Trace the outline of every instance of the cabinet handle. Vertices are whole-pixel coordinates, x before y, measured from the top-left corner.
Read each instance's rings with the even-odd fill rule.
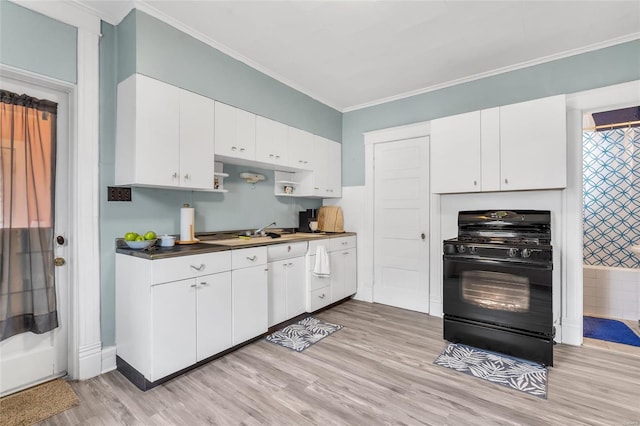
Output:
[[[251,257],[248,257],[247,255],[246,259],[250,261],[255,261],[257,258],[257,256],[255,255]]]
[[[172,174],[172,178],[176,179],[177,177],[178,179],[178,174],[179,173],[175,172]]]
[[[195,284],[190,285],[191,288],[194,288],[198,285]]]
[[[505,184],[508,184],[508,179],[504,178],[506,179],[504,180]]]
[[[198,266],[190,265],[191,268],[197,271],[201,271],[204,270],[205,266],[205,264],[201,264]]]
[[[204,282],[204,281],[200,283],[202,286],[208,286],[209,284],[208,282]]]
[[[291,266],[294,264],[291,262],[286,265]]]
[[[347,255],[350,253],[348,252],[343,252],[343,255]]]
[[[231,149],[232,151],[236,151],[237,149],[237,147],[236,146],[232,146]]]
[[[323,292],[323,294],[318,296],[319,298],[324,299],[325,298],[325,294]]]
[[[190,179],[190,175],[189,174],[185,174],[185,180],[189,180]]]
[[[474,187],[475,186],[477,186],[477,182],[475,179],[473,182]]]
[[[307,164],[309,162],[305,160],[304,163],[305,164]]]
[[[314,187],[314,190],[319,190],[319,187]]]
[[[349,243],[345,241],[344,241],[340,243],[345,246]]]
[[[278,155],[275,156],[277,160],[278,159],[281,157]]]
[[[306,163],[302,160],[298,160],[299,163]]]
[[[240,149],[241,152],[244,152],[245,150],[244,146],[243,148],[242,146]]]
[[[275,156],[273,154],[269,154],[269,157],[272,158]]]

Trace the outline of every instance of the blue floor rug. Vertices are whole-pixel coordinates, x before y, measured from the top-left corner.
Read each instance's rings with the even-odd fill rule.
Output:
[[[547,368],[537,363],[512,357],[459,344],[450,343],[434,362],[437,365],[448,368],[532,395],[541,398],[547,399]]]
[[[627,325],[619,321],[608,319],[584,316],[583,321],[583,333],[584,337],[602,340],[629,345],[640,347],[640,337],[633,332]]]

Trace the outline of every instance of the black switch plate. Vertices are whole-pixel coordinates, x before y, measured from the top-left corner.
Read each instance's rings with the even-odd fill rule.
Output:
[[[131,201],[131,187],[113,187],[109,186],[108,189],[108,201]]]

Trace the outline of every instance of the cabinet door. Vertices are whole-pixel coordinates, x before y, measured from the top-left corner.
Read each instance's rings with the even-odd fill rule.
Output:
[[[255,160],[255,148],[256,116],[250,113],[228,105],[219,102],[215,102],[215,154],[220,156],[252,160]]]
[[[119,84],[118,89],[117,137],[116,150],[116,185],[134,185],[179,186],[179,89],[165,83],[137,74]]]
[[[328,192],[328,176],[329,174],[328,165],[329,145],[330,141],[319,136],[314,136],[314,140],[313,151],[314,155],[313,184],[313,196],[325,197]]]
[[[196,279],[184,280],[151,286],[151,317],[152,321],[151,357],[150,381],[155,381],[191,365],[196,362]]]
[[[293,127],[288,126],[287,143],[287,150],[289,154],[289,166],[299,169],[306,170],[314,170],[313,151],[313,134]]]
[[[287,314],[287,305],[286,301],[287,293],[287,265],[288,259],[279,261],[269,262],[268,267],[268,325],[269,327],[282,322],[288,319]]]
[[[287,273],[286,302],[286,307],[287,319],[292,318],[304,312],[306,307],[306,280],[305,261],[304,257],[298,257],[296,258],[288,259],[286,269]]]
[[[256,160],[262,162],[277,165],[288,165],[287,142],[287,126],[281,123],[259,116],[256,119]]]
[[[327,177],[328,181],[327,188],[327,197],[337,198],[341,197],[342,183],[341,177],[342,175],[342,159],[341,152],[342,148],[341,144],[333,141],[329,141],[327,152],[327,167],[328,173]]]
[[[236,345],[255,337],[267,331],[268,327],[268,302],[267,275],[266,264],[232,271],[232,282],[233,344]]]
[[[431,121],[431,187],[433,193],[448,193],[479,192],[481,188],[481,170],[480,111],[479,111],[442,118]]]
[[[549,189],[566,187],[566,103],[564,95],[560,95],[506,106],[500,108],[501,170],[501,190]]]
[[[213,188],[214,166],[214,101],[205,97],[181,89],[180,94],[180,153],[179,157],[180,167],[180,186],[185,188],[206,189]]]
[[[356,289],[356,253],[355,249],[348,249],[346,250],[341,250],[330,253],[332,275],[331,286],[332,302],[335,302],[355,293]]]
[[[225,350],[232,346],[232,306],[231,283],[231,272],[225,272],[201,277],[197,279],[197,361],[200,361]]]

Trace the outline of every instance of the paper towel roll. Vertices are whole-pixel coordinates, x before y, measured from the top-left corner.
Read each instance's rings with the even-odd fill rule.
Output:
[[[180,213],[180,241],[192,241],[194,238],[193,234],[194,230],[194,208],[190,208],[188,204],[185,204]]]

